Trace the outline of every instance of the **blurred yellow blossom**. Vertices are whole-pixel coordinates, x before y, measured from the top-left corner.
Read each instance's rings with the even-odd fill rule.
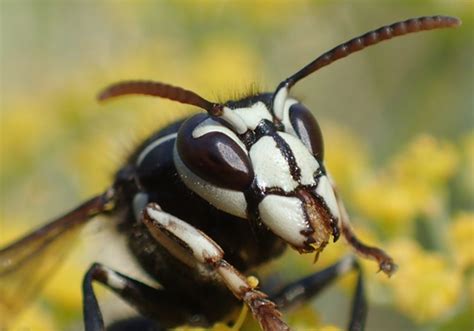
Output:
[[[296,3],[285,0],[249,0],[231,1],[223,3],[206,0],[197,0],[195,1],[181,1],[171,2],[180,12],[184,12],[191,19],[196,19],[196,16],[201,19],[206,18],[218,17],[222,15],[222,10],[225,9],[228,16],[237,17],[237,18],[244,17],[247,24],[258,27],[270,26],[280,24],[285,18],[290,10],[295,10],[299,8],[303,11],[308,0],[300,0]]]
[[[357,206],[362,213],[380,224],[385,233],[411,233],[411,223],[417,215],[425,214],[433,218],[442,212],[444,188],[445,183],[455,172],[458,161],[458,157],[453,146],[445,142],[441,142],[430,136],[422,135],[415,139],[409,146],[394,157],[393,161],[379,171],[371,178],[367,179],[354,194]]]
[[[450,225],[448,238],[452,248],[452,253],[455,260],[461,269],[466,270],[471,267],[474,267],[474,212],[465,212],[457,215]]]
[[[394,233],[406,229],[410,224],[416,214],[417,210],[416,206],[412,199],[409,188],[396,180],[388,174],[379,174],[378,176],[371,179],[362,185],[355,193],[355,199],[358,209],[367,217],[375,222],[382,224],[383,230],[388,233]]]
[[[414,320],[420,323],[435,319],[441,319],[451,311],[459,299],[462,288],[462,276],[442,257],[438,254],[425,251],[420,248],[413,240],[405,239],[399,239],[391,244],[388,249],[392,254],[394,258],[400,266],[398,272],[392,277],[388,283],[393,289],[395,303],[400,310],[409,316]]]
[[[289,325],[295,330],[302,330],[309,327],[320,326],[321,322],[318,316],[310,305],[306,305],[294,311],[287,313],[285,317]]]
[[[88,194],[94,194],[101,191],[111,183],[111,175],[117,164],[112,161],[117,158],[119,148],[114,142],[113,138],[105,134],[96,133],[82,140],[80,144],[75,145],[66,156],[67,161],[67,166],[75,176],[79,177],[79,187]],[[117,153],[113,153],[115,150]]]
[[[311,306],[303,306],[294,311],[286,312],[284,318],[287,324],[294,330],[302,330],[313,329],[317,326],[317,329],[322,328],[320,319],[318,315]],[[244,323],[240,329],[240,331],[251,331],[259,329],[258,324],[254,319],[250,313],[249,313]],[[212,328],[213,331],[235,331],[233,330],[226,330],[221,326]]]
[[[462,198],[466,201],[469,206],[472,206],[474,199],[474,139],[474,131],[465,136],[461,143],[461,147],[463,159],[463,162],[459,177],[459,183],[462,193]]]
[[[2,112],[1,117],[1,125],[0,130],[1,134],[0,145],[0,152],[2,156],[2,166],[5,170],[30,163],[37,156],[37,152],[39,148],[44,146],[47,142],[51,140],[54,130],[52,129],[58,124],[54,116],[49,116],[48,110],[41,109],[36,102],[26,99],[14,105],[7,105],[6,107],[15,109],[15,111]]]
[[[356,134],[349,131],[348,129],[340,127],[335,124],[331,124],[323,129],[325,145],[325,159],[326,166],[331,175],[334,179],[338,188],[343,192],[349,192],[360,189],[359,185],[371,172],[367,151],[359,138]]]
[[[67,265],[62,265],[58,271],[54,274],[52,278],[48,283],[44,290],[44,296],[46,297],[50,304],[55,305],[66,311],[77,311],[81,309],[82,305],[82,295],[80,286],[71,286],[71,284],[81,284],[84,275],[85,269],[78,266],[72,259],[68,259]]]
[[[412,181],[416,184],[429,185],[432,187],[442,184],[453,175],[457,168],[458,158],[455,149],[453,145],[444,141],[440,141],[433,137],[428,135],[420,135],[400,154],[396,157],[392,164],[393,175],[402,180]]]
[[[320,327],[322,328],[318,328],[318,331],[341,331],[341,328],[333,325],[328,325],[324,326]]]
[[[39,305],[34,305],[26,310],[8,329],[10,331],[24,331],[28,330],[35,331],[59,331],[62,329],[57,325],[56,325],[48,309]]]

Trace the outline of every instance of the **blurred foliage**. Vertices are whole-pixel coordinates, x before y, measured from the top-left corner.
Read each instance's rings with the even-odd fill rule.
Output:
[[[238,95],[255,85],[272,92],[278,82],[324,51],[341,42],[376,27],[404,18],[433,14],[457,15],[464,21],[461,29],[430,32],[390,41],[340,61],[303,81],[293,90],[316,114],[325,135],[327,164],[347,204],[357,233],[366,241],[387,248],[400,266],[399,272],[390,279],[377,273],[375,263],[363,261],[370,303],[368,330],[472,330],[474,326],[474,199],[473,26],[473,3],[469,1],[376,1],[358,2],[330,1],[98,1],[2,1],[0,5],[1,42],[0,159],[0,243],[4,243],[105,188],[118,167],[135,144],[158,128],[197,110],[158,99],[130,98],[98,106],[93,96],[107,84],[124,79],[155,79],[192,89],[206,97],[221,100]],[[93,243],[98,235],[89,230],[86,243],[82,243],[16,325],[13,330],[81,330],[80,282],[87,265],[102,252],[99,260],[128,274],[129,267],[115,251],[108,252]],[[346,324],[340,312],[348,313],[355,277],[349,274],[312,303],[284,316],[297,329],[337,330]],[[341,240],[326,249],[315,267],[310,256],[300,256],[291,250],[266,270],[281,281],[296,279],[336,261],[349,251]],[[249,317],[242,330],[256,329]],[[113,309],[105,319],[124,316]]]

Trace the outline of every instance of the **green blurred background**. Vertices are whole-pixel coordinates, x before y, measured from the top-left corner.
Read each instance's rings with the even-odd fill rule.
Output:
[[[473,330],[474,261],[473,184],[474,148],[473,77],[473,3],[469,1],[66,1],[3,1],[1,5],[0,168],[0,243],[4,243],[105,188],[124,158],[143,137],[167,123],[196,111],[189,107],[151,98],[127,98],[99,106],[94,96],[109,83],[126,79],[153,79],[192,89],[210,100],[231,98],[254,85],[272,92],[278,83],[323,52],[346,40],[380,26],[411,17],[438,14],[458,16],[463,20],[462,28],[421,33],[386,42],[337,62],[299,83],[291,92],[309,106],[317,117],[325,136],[328,164],[354,217],[354,228],[372,243],[378,243],[399,259],[400,273],[388,282],[371,263],[367,264],[370,306],[368,330]],[[39,299],[20,324],[33,330],[58,330],[80,328],[80,281],[91,256],[97,256],[93,242],[101,235],[90,229],[86,244],[81,244],[55,281]],[[296,329],[312,329],[332,325],[336,328],[344,326],[353,279],[347,279],[307,307],[288,316]],[[271,272],[293,280],[335,260],[349,250],[342,244],[327,247],[316,267],[308,258],[288,253]],[[102,247],[101,261],[126,271],[129,266],[109,247]]]

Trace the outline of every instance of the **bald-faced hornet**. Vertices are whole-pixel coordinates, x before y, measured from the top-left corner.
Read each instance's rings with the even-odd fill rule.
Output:
[[[435,16],[410,19],[374,30],[340,45],[325,53],[279,84],[274,93],[257,93],[223,103],[213,103],[191,91],[159,82],[139,81],[124,81],[108,87],[98,96],[101,101],[132,94],[141,94],[161,97],[198,107],[206,111],[161,129],[142,143],[116,173],[114,182],[104,193],[90,199],[75,209],[0,250],[0,281],[19,276],[31,279],[35,274],[23,275],[55,244],[99,214],[116,216],[117,227],[128,239],[129,249],[146,272],[158,281],[161,287],[154,288],[101,264],[94,263],[86,273],[83,282],[84,325],[87,331],[104,330],[104,321],[92,286],[93,282],[101,283],[134,307],[144,316],[167,328],[185,324],[207,326],[226,319],[244,303],[263,330],[289,330],[279,311],[312,297],[337,277],[351,271],[359,273],[349,325],[350,330],[363,330],[367,312],[362,273],[356,259],[350,256],[315,274],[295,282],[274,293],[265,293],[257,288],[256,279],[244,276],[248,272],[279,256],[289,246],[301,253],[320,254],[330,241],[343,236],[359,255],[376,260],[381,271],[390,276],[397,268],[390,256],[380,249],[366,245],[359,240],[351,229],[347,212],[324,165],[323,137],[317,121],[309,109],[288,94],[297,82],[323,67],[366,47],[394,37],[425,30],[459,26],[460,20],[451,17]],[[19,302],[27,302],[32,292],[25,290],[14,294]]]

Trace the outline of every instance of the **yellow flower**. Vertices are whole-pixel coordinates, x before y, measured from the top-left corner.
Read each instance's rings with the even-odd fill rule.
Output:
[[[449,234],[450,244],[452,248],[452,253],[456,262],[461,269],[465,270],[470,267],[474,267],[474,213],[470,212],[465,212],[456,216],[451,224],[450,223]]]
[[[16,167],[29,165],[37,155],[38,150],[50,142],[54,134],[57,123],[56,117],[45,109],[42,109],[41,105],[30,100],[23,100],[25,101],[10,104],[5,107],[11,111],[1,113],[1,125],[0,129],[1,133],[0,145],[1,165],[4,171],[10,167],[14,168]]]
[[[48,311],[43,309],[38,305],[34,305],[27,310],[7,329],[10,331],[24,331],[28,330],[35,331],[53,331],[62,329],[52,321],[54,321],[48,313]],[[2,325],[0,322],[0,328]]]
[[[94,134],[82,140],[80,144],[76,144],[70,149],[70,153],[65,158],[69,164],[66,165],[74,175],[80,178],[80,188],[86,194],[95,194],[111,184],[110,175],[113,171],[114,167],[113,161],[116,157],[113,152],[119,149],[114,147],[113,139],[105,134]]]
[[[67,264],[61,267],[60,269],[48,283],[45,289],[44,295],[48,301],[60,308],[62,310],[75,311],[79,312],[82,307],[82,295],[80,285],[84,276],[85,269],[74,263],[73,259],[68,259]]]
[[[446,260],[437,254],[427,252],[421,249],[415,242],[407,240],[398,240],[391,245],[390,250],[400,267],[398,271],[388,283],[393,289],[393,293],[396,306],[403,312],[409,316],[414,320],[420,323],[441,318],[450,312],[460,297],[462,286],[462,276],[456,269],[451,267]]]
[[[333,325],[328,325],[324,326],[320,327],[322,328],[318,328],[318,331],[341,331],[341,328]]]
[[[349,192],[360,189],[360,183],[364,181],[369,174],[371,174],[371,170],[369,165],[367,152],[360,140],[356,135],[351,133],[346,129],[341,128],[334,125],[330,125],[323,129],[325,140],[325,159],[326,166],[332,177],[334,178],[339,190],[343,192]]]
[[[321,321],[320,321],[318,316],[310,305],[305,305],[290,313],[285,314],[285,318],[289,325],[295,330],[303,330],[320,325]]]
[[[456,170],[458,162],[458,157],[453,146],[445,142],[438,141],[433,137],[426,135],[421,135],[412,142],[405,151],[396,157],[392,165],[394,175],[402,179],[407,179],[413,181],[418,184],[421,183],[432,186],[442,184],[454,174]]]
[[[461,147],[463,159],[462,166],[459,172],[458,182],[460,190],[462,195],[461,199],[465,201],[468,205],[472,205],[472,201],[474,196],[474,178],[473,174],[474,164],[474,132],[466,136],[462,141]]]
[[[395,180],[389,175],[382,174],[365,183],[355,192],[354,201],[357,205],[358,211],[380,225],[384,232],[392,234],[395,232],[406,231],[417,212],[417,206],[412,199],[412,195],[408,187]]]
[[[380,224],[380,228],[386,233],[391,234],[397,233],[402,234],[410,233],[412,221],[419,215],[427,215],[429,219],[434,219],[444,211],[445,201],[444,197],[447,180],[451,178],[457,169],[458,157],[452,145],[439,141],[429,136],[419,136],[409,146],[398,155],[394,157],[393,161],[359,186],[355,193],[354,200],[360,212]]]

